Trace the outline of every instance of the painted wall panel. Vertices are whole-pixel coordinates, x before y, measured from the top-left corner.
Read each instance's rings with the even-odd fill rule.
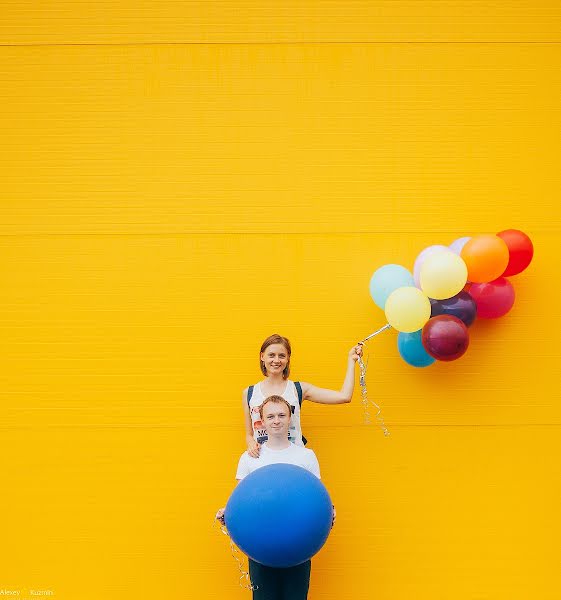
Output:
[[[457,362],[414,371],[397,355],[395,331],[369,343],[369,394],[380,402],[391,437],[365,424],[358,392],[350,406],[304,406],[304,425],[338,509],[338,522],[327,545],[314,562],[311,598],[525,599],[558,599],[559,579],[555,542],[559,535],[559,335],[558,276],[561,56],[558,44],[358,44],[129,44],[134,33],[140,42],[175,40],[181,26],[172,16],[195,8],[196,3],[168,4],[167,20],[148,21],[158,5],[145,3],[133,16],[131,4],[83,6],[97,15],[87,29],[77,3],[29,12],[27,4],[13,3],[4,15],[13,45],[1,47],[3,137],[0,203],[0,360],[0,448],[4,523],[0,589],[52,589],[60,599],[245,598],[225,537],[212,525],[214,512],[227,499],[242,446],[241,389],[258,378],[257,351],[262,339],[275,330],[292,338],[294,376],[328,387],[341,385],[349,346],[386,322],[368,295],[369,276],[380,265],[395,261],[410,267],[421,248],[464,236],[518,226],[533,237],[537,256],[528,271],[513,279],[518,297],[512,312],[501,320],[474,324],[468,353]],[[292,41],[337,41],[350,35],[350,20],[333,25],[344,4],[327,3],[320,19],[289,3],[281,14],[293,14]],[[245,1],[225,9],[221,41],[255,41],[259,20],[247,17],[258,6]],[[542,20],[517,21],[518,40],[550,41],[557,9],[543,2]],[[447,36],[470,31],[466,3],[423,3],[418,9],[458,16]],[[401,3],[352,3],[374,17],[374,8],[403,10]],[[485,5],[520,17],[524,3]],[[489,13],[498,41],[508,41],[505,23]],[[277,19],[266,39],[289,39]],[[216,30],[200,28],[198,41],[218,41]],[[405,21],[386,35],[412,36]],[[223,3],[210,3],[198,14],[203,21]],[[421,18],[415,20],[418,41],[423,30]]]
[[[527,0],[503,1],[459,0],[452,2],[440,0],[348,0],[344,2],[329,0],[240,0],[192,1],[154,0],[99,2],[54,0],[50,2],[3,2],[0,26],[0,42],[10,44],[101,44],[238,43],[305,43],[434,42],[560,42],[561,11],[558,3],[550,0],[531,2]]]

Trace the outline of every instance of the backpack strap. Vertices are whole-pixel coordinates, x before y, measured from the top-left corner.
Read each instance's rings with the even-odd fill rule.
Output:
[[[296,388],[298,396],[299,403],[300,407],[301,407],[303,400],[303,393],[302,388],[300,382],[296,381],[294,384]]]
[[[295,381],[294,383],[297,393],[300,407],[301,407],[303,400],[303,391],[300,382]],[[302,439],[304,446],[307,445],[307,439],[302,434]]]
[[[254,386],[252,385],[248,387],[247,397],[247,401],[249,407],[250,405],[250,401],[253,394]]]

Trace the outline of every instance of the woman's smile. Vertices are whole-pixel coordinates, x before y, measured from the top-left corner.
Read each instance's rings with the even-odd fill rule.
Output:
[[[276,377],[279,371],[284,371],[287,367],[289,360],[289,355],[283,344],[272,344],[267,347],[266,352],[262,352],[260,356],[263,366],[267,370],[271,373],[274,373]]]

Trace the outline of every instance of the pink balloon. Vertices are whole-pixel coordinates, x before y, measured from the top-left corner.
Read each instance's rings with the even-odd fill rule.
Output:
[[[503,277],[499,277],[493,281],[484,283],[472,283],[469,289],[469,293],[475,301],[477,306],[477,317],[485,319],[498,318],[508,313],[514,304],[515,298],[515,291],[509,280]]]
[[[422,266],[426,259],[433,254],[437,252],[446,251],[450,251],[449,248],[443,245],[434,245],[428,247],[421,251],[416,260],[414,266],[414,270],[413,274],[416,287],[420,288],[420,274]]]

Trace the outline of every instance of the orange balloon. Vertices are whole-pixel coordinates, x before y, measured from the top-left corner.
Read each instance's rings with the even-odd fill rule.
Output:
[[[462,250],[460,255],[467,265],[468,271],[468,281],[476,283],[482,283],[492,281],[503,274],[509,262],[509,252],[507,244],[500,238],[495,235],[481,235],[472,238],[466,243]]]

